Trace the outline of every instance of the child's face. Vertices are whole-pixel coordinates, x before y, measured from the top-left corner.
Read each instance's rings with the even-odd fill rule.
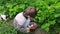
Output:
[[[36,29],[38,27],[35,25],[30,25],[30,29]]]
[[[27,16],[29,18],[33,18],[31,16]]]
[[[31,16],[27,15],[24,13],[25,17],[29,18],[33,18]]]

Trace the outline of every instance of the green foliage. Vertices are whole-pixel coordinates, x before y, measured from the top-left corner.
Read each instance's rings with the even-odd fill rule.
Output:
[[[10,23],[12,22],[8,23],[4,21],[0,21],[0,34],[16,34],[17,33],[17,29],[13,27],[14,26]]]
[[[0,0],[0,12],[1,14],[6,14],[6,15],[9,15],[9,18],[11,19],[14,18],[17,14],[25,10],[28,6],[33,6],[36,7],[36,10],[37,10],[37,14],[35,18],[37,20],[37,23],[40,28],[45,30],[46,32],[49,32],[50,34],[53,34],[54,33],[54,34],[58,32],[60,32],[60,27],[59,27],[60,25],[59,24],[60,24],[60,0]],[[8,24],[6,22],[1,22],[0,25],[2,27],[0,28],[0,33],[2,33],[2,34],[15,34],[17,32],[16,29],[14,27],[11,27],[11,25],[8,26]],[[52,29],[55,29],[52,31]],[[3,31],[3,30],[5,30]],[[12,23],[11,23],[12,24]],[[53,26],[53,27],[52,27]],[[53,32],[54,31],[54,32]],[[52,32],[52,33],[51,33]]]

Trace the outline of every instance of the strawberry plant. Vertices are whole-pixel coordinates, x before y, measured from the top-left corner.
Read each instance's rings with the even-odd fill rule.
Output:
[[[18,13],[23,12],[28,6],[34,6],[36,9],[37,10],[37,14],[35,18],[37,20],[38,27],[46,31],[46,32],[48,32],[49,34],[57,34],[57,33],[60,33],[60,27],[59,26],[60,26],[60,0],[0,0],[0,14],[5,14],[8,15],[8,16],[10,19],[13,19]],[[0,34],[16,34],[17,30],[12,26],[13,25],[11,21],[10,23],[6,23],[5,21],[0,21]],[[9,26],[8,24],[10,24]],[[11,25],[12,24],[12,25]],[[4,30],[4,31],[3,31]]]

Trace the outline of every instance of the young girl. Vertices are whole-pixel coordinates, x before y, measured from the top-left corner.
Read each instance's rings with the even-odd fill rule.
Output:
[[[18,14],[16,16],[14,19],[14,27],[16,28],[21,32],[25,32],[26,33],[30,32],[30,29],[36,29],[37,25],[36,24],[36,22],[35,25],[31,24],[33,25],[29,25],[31,22],[32,19],[34,22],[36,21],[33,19],[36,15],[37,13],[35,8],[30,6],[31,7],[28,7],[25,11]]]

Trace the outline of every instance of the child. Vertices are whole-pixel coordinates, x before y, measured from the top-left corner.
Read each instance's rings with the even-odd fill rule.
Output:
[[[30,32],[30,29],[34,29],[38,26],[31,24],[33,25],[28,25],[31,23],[31,19],[35,17],[37,13],[35,8],[30,6],[31,7],[28,7],[25,11],[18,14],[16,16],[14,19],[14,27],[15,27],[21,32],[25,32],[26,33]],[[33,20],[34,22],[36,21],[34,20]]]

